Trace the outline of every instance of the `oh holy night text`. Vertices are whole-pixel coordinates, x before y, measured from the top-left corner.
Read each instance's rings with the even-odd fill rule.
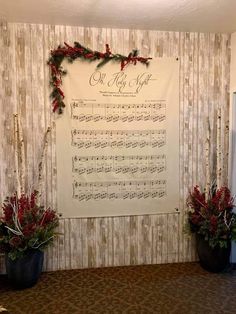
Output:
[[[119,72],[112,74],[109,78],[106,73],[103,73],[99,71],[96,71],[90,76],[89,81],[89,85],[91,86],[102,85],[100,86],[114,87],[118,89],[118,92],[122,93],[125,89],[129,88],[130,89],[134,89],[136,93],[139,93],[143,87],[148,85],[151,81],[155,81],[157,79],[152,78],[152,74],[147,72],[143,72],[139,74],[134,78],[130,79],[126,73],[124,72]]]

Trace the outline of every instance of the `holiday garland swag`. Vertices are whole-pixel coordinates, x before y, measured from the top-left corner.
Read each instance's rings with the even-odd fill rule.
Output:
[[[65,107],[64,98],[64,94],[61,88],[62,82],[62,76],[66,75],[66,71],[62,68],[62,63],[65,58],[69,62],[73,63],[73,61],[79,58],[86,61],[92,61],[101,60],[97,66],[97,68],[102,66],[111,61],[119,62],[121,66],[121,70],[123,70],[125,66],[131,63],[135,65],[138,62],[148,65],[150,58],[146,58],[138,56],[138,50],[133,50],[128,56],[124,56],[120,54],[112,54],[108,44],[106,44],[106,50],[104,53],[96,51],[92,51],[91,49],[83,47],[82,45],[75,41],[73,48],[64,42],[65,46],[62,47],[60,46],[56,49],[52,51],[49,59],[48,64],[50,68],[50,84],[52,87],[52,91],[50,95],[52,102],[53,108],[53,112],[63,113],[63,108]]]

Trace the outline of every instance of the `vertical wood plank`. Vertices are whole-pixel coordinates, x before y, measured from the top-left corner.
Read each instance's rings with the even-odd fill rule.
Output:
[[[74,269],[83,268],[83,254],[82,231],[81,224],[82,220],[80,219],[71,219],[69,220],[70,224],[70,258],[71,268]]]
[[[124,264],[126,265],[130,265],[131,257],[131,253],[130,246],[131,248],[130,233],[130,216],[126,216],[128,217],[124,217]]]
[[[124,231],[125,233],[124,226],[124,217],[114,217],[113,220],[113,246],[114,262],[114,266],[121,266],[125,264],[124,251],[124,243],[125,245],[124,238]]]
[[[87,236],[88,240],[87,244],[88,250],[88,266],[89,268],[94,267],[96,267],[97,256],[96,237],[96,219],[94,218],[88,218],[87,221]],[[97,219],[99,219],[98,217]]]
[[[95,220],[96,226],[96,246],[97,254],[96,263],[96,267],[103,267],[108,266],[109,262],[108,260],[109,256],[109,239],[110,237],[108,225],[108,218],[107,218],[101,217],[103,218],[98,218]]]
[[[161,215],[157,215],[153,216],[152,239],[153,239],[152,248],[153,253],[152,254],[152,263],[156,264],[165,263],[167,262],[168,243],[167,240],[167,216],[163,214]]]
[[[64,237],[64,247],[63,251],[65,258],[65,268],[63,269],[71,269],[71,234],[70,223],[70,219],[65,219],[64,222],[64,229],[63,231],[65,236]]]
[[[113,266],[114,264],[114,260],[113,243],[113,218],[111,217],[107,217],[106,220],[107,220],[107,224],[106,226],[108,234],[108,240],[107,238],[108,244],[108,258],[106,267],[107,266]]]
[[[130,264],[133,265],[137,265],[138,263],[138,225],[138,216],[131,216],[130,219],[130,223],[129,227],[130,233]]]
[[[67,235],[66,236],[65,229],[65,225],[66,219],[60,219],[59,226],[59,230],[58,230],[61,235],[58,238],[58,266],[60,270],[65,269],[66,269],[66,265],[65,261],[66,257],[65,252],[65,239]]]
[[[168,238],[167,239],[168,245],[167,243],[168,251],[168,263],[174,263],[180,261],[178,260],[179,254],[179,249],[178,224],[179,214],[174,214],[170,213],[172,214],[168,214],[167,219],[167,226],[168,230],[167,235]]]
[[[139,264],[151,264],[152,256],[152,247],[151,243],[152,235],[151,220],[151,216],[145,215],[143,216],[138,216],[138,228],[139,232],[138,245],[138,258]]]

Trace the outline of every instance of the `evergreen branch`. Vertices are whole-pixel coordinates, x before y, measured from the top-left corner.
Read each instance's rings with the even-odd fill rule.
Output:
[[[37,249],[44,244],[48,242],[55,237],[54,236],[54,235],[50,237],[49,238],[42,242],[37,246],[32,246],[32,248]]]
[[[51,73],[50,85],[52,86],[52,91],[50,97],[52,100],[53,112],[57,112],[62,115],[65,105],[64,100],[64,94],[60,87],[61,87],[62,83],[62,76],[66,75],[66,72],[61,65],[64,59],[71,63],[78,58],[85,60],[90,62],[102,59],[102,61],[97,65],[97,69],[103,66],[112,60],[121,64],[121,71],[130,63],[135,64],[139,62],[148,66],[150,58],[138,57],[138,50],[133,50],[128,56],[124,56],[120,54],[112,54],[108,44],[106,44],[106,50],[104,53],[97,51],[92,51],[91,49],[83,47],[79,42],[74,42],[74,48],[66,43],[65,42],[63,47],[60,46],[56,49],[51,51],[51,55],[47,63],[49,65]]]

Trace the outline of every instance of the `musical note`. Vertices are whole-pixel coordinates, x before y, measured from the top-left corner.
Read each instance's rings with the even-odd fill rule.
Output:
[[[166,143],[166,130],[162,129],[158,130],[110,130],[83,130],[73,129],[71,132],[71,145],[79,148],[83,148],[87,149],[92,148],[106,148],[110,147],[115,148],[144,148],[149,146],[153,148],[158,147],[158,148],[163,147]]]
[[[111,122],[115,123],[119,121],[124,122],[129,122],[147,121],[158,122],[162,122],[167,119],[165,114],[161,114],[149,115],[151,114],[145,115],[141,114],[136,116],[132,115],[118,115],[116,114],[107,116],[86,114],[88,115],[86,115],[82,114],[78,115],[73,114],[72,117],[73,120],[77,120],[80,122],[85,122],[87,123],[92,121],[93,122],[101,122],[99,121]]]
[[[165,148],[167,137],[165,126],[166,120],[166,101],[160,100],[141,103],[99,103],[95,101],[77,100],[70,103],[72,125],[82,125],[77,129],[75,126],[71,131],[71,145],[73,150],[72,163],[73,180],[72,185],[72,197],[80,202],[85,202],[106,200],[110,201],[121,200],[132,200],[159,199],[164,198],[167,194],[165,177],[167,164],[165,152]],[[113,129],[119,123],[128,127],[118,129]],[[101,130],[101,125],[110,125]],[[143,123],[140,129],[136,127],[140,124]],[[152,129],[147,129],[150,123]],[[116,151],[116,156],[111,153]],[[127,152],[135,152],[132,155]],[[95,128],[90,129],[90,125]],[[152,180],[157,178],[160,180]],[[118,151],[122,153],[117,154]]]
[[[154,173],[160,173],[166,170],[166,156],[163,154],[159,155],[131,155],[125,156],[121,155],[97,156],[95,155],[83,157],[77,156],[72,156],[72,171],[78,175],[82,175],[86,173],[86,175],[103,173],[120,174],[120,173],[124,174],[131,175],[135,173],[139,176],[142,174],[147,173],[153,174]]]
[[[79,100],[81,101],[73,101],[71,104],[71,110],[73,110],[77,108],[90,108],[94,109],[99,108],[106,109],[106,111],[109,111],[109,109],[115,110],[113,109],[126,110],[134,109],[138,110],[149,109],[155,110],[166,109],[166,101],[164,100],[160,100],[153,103],[137,104],[138,103],[127,104],[107,103],[87,102],[83,100]]]
[[[73,185],[73,198],[74,198],[80,201],[84,201],[104,199],[110,199],[108,200],[117,199],[132,199],[161,198],[166,195],[166,180],[152,180],[148,181],[126,181],[104,182],[79,182],[75,181]],[[115,191],[113,190],[115,186]]]
[[[86,123],[93,122],[98,122],[100,121],[108,123],[115,123],[120,121],[124,123],[129,122],[127,123],[143,121],[162,122],[166,119],[166,105],[165,101],[161,100],[154,103],[134,104],[108,104],[104,103],[88,102],[82,100],[80,101],[75,101],[71,103],[71,119]]]

